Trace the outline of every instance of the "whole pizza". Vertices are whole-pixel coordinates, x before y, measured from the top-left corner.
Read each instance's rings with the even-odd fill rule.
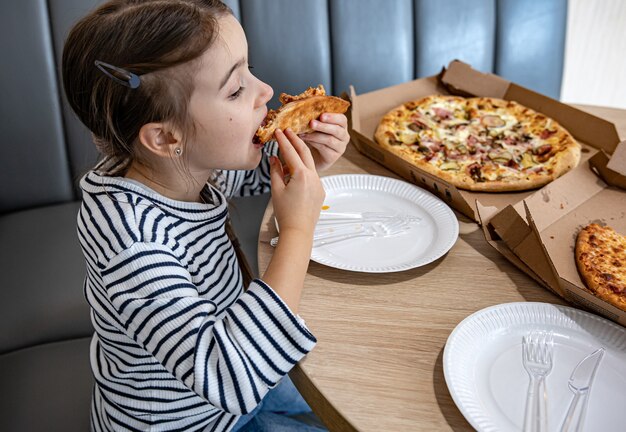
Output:
[[[597,224],[590,224],[582,229],[577,236],[575,252],[577,267],[586,286],[597,296],[619,308],[626,311],[626,236],[620,234],[608,226],[601,226]]]
[[[432,95],[419,100],[407,102],[387,113],[381,120],[375,133],[375,139],[379,145],[425,171],[443,179],[461,189],[495,192],[533,189],[548,183],[577,165],[580,159],[580,146],[570,134],[553,119],[513,101],[483,97],[473,98],[439,95]]]

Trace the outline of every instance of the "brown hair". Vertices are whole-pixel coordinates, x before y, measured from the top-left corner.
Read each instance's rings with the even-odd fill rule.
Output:
[[[233,12],[219,0],[113,0],[104,4],[80,20],[72,29],[65,43],[62,62],[63,83],[68,102],[79,118],[91,131],[98,150],[116,161],[123,171],[137,155],[134,143],[143,124],[168,121],[186,136],[193,133],[194,126],[186,110],[193,90],[193,64],[179,67],[199,58],[214,42],[218,34],[217,18]],[[110,78],[95,66],[96,59],[140,76],[139,88],[129,88]]]

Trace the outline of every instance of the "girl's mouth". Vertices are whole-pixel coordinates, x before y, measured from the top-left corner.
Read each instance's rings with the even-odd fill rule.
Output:
[[[262,143],[257,135],[255,135],[252,140],[253,145],[255,148],[260,150],[261,149],[265,146],[265,143]]]

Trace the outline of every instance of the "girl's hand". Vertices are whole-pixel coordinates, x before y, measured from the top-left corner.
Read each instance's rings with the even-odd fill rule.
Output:
[[[312,120],[310,126],[315,132],[300,135],[303,141],[311,147],[311,151],[317,170],[322,171],[328,168],[334,164],[344,152],[350,139],[347,129],[347,119],[344,114],[332,113],[325,113],[321,115],[319,120]]]
[[[297,314],[311,253],[313,233],[325,197],[325,193],[315,167],[315,161],[307,145],[294,133],[289,129],[284,133],[279,130],[274,131],[285,166],[284,167],[276,156],[271,158],[271,178],[272,200],[274,211],[280,230],[280,239],[264,275],[263,279],[281,298],[295,315]]]
[[[310,150],[302,140],[288,128],[284,133],[280,130],[276,130],[275,134],[285,166],[283,166],[277,157],[272,157],[270,170],[271,174],[272,201],[282,238],[283,234],[296,233],[312,241],[312,234],[318,219],[325,195],[324,190],[316,170],[315,162]]]

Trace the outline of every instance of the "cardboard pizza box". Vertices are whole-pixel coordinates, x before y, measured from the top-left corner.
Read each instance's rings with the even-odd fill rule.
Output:
[[[499,193],[471,192],[459,189],[447,182],[414,166],[377,145],[374,140],[374,133],[382,117],[389,111],[405,102],[434,94],[454,94],[468,96],[485,96],[513,100],[552,117],[565,127],[583,145],[582,162],[586,160],[600,149],[612,153],[617,143],[617,132],[613,124],[604,120],[522,87],[495,75],[477,71],[467,64],[459,61],[453,61],[441,74],[358,95],[353,87],[350,88],[351,109],[350,114],[350,135],[355,146],[359,151],[388,168],[407,180],[434,193],[451,206],[475,221],[479,222],[478,205],[503,209],[508,205],[516,203],[531,195],[534,191]]]
[[[479,206],[483,231],[488,242],[514,263],[518,261],[524,265],[520,268],[544,286],[571,303],[604,316],[626,327],[626,312],[593,295],[585,286],[577,270],[574,254],[576,236],[583,227],[593,222],[612,227],[619,233],[626,234],[626,141],[620,142],[612,155],[600,150],[591,159],[518,203],[508,206],[501,210]]]

